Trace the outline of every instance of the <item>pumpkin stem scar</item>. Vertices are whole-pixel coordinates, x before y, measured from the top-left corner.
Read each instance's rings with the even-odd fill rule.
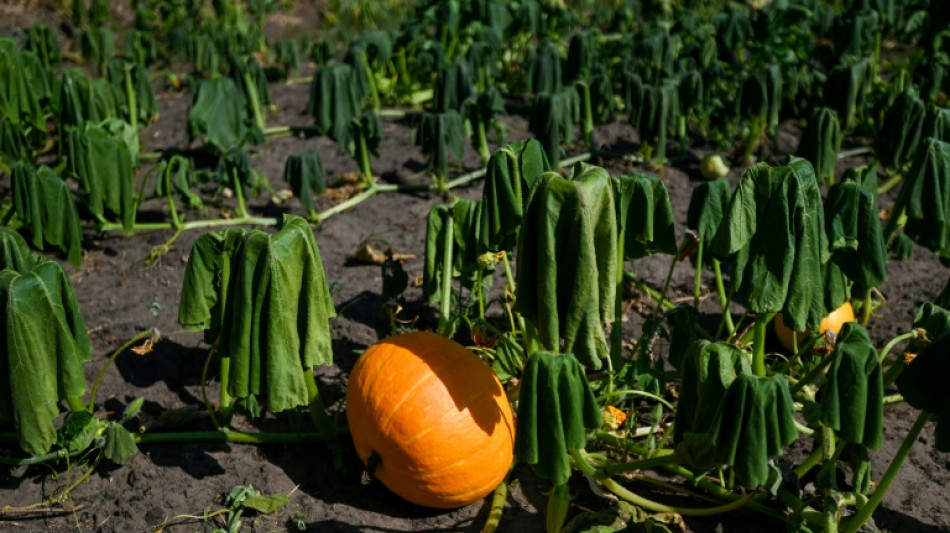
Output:
[[[366,468],[363,473],[361,481],[363,485],[369,484],[376,470],[381,463],[381,458],[376,451],[372,451],[366,461]]]

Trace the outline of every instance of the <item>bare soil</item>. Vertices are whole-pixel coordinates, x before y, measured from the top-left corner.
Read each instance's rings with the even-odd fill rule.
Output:
[[[488,500],[453,511],[430,510],[406,503],[376,482],[361,484],[362,466],[347,438],[342,436],[343,468],[334,468],[332,454],[325,445],[168,444],[144,446],[126,465],[102,465],[61,505],[24,512],[0,513],[0,532],[150,532],[165,525],[165,531],[211,531],[223,525],[218,521],[182,518],[221,508],[224,497],[234,486],[250,484],[264,492],[290,494],[290,504],[270,516],[246,516],[242,531],[372,531],[479,532],[488,512]],[[159,328],[163,339],[149,355],[123,353],[106,375],[99,393],[105,412],[120,412],[132,399],[146,398],[142,425],[152,427],[177,414],[188,419],[175,430],[209,430],[212,424],[199,414],[203,409],[200,375],[207,351],[200,334],[184,332],[177,322],[179,294],[187,255],[199,231],[184,233],[161,260],[149,266],[142,260],[172,232],[140,232],[127,238],[117,233],[86,233],[86,253],[80,270],[66,265],[94,344],[93,362],[85,368],[90,383],[111,353],[125,341],[147,328]],[[318,384],[334,415],[343,420],[342,401],[349,372],[362,349],[391,333],[381,311],[381,270],[353,259],[355,251],[365,240],[418,256],[404,265],[412,280],[422,275],[427,210],[447,199],[433,193],[414,194],[380,194],[350,210],[326,220],[314,229],[339,317],[332,320],[335,365],[318,369]],[[879,529],[908,533],[950,531],[950,455],[935,452],[930,427],[918,441],[873,521]],[[887,283],[879,289],[888,301],[868,326],[879,348],[895,335],[909,330],[917,308],[940,292],[948,273],[929,252],[918,247],[913,260],[889,262]],[[278,189],[287,188],[281,177],[286,156],[317,148],[332,181],[356,170],[355,162],[328,138],[271,137],[253,152],[252,166]],[[59,493],[83,471],[82,465],[64,472],[42,467],[0,467],[0,508],[29,506]],[[388,182],[424,182],[425,158],[414,145],[411,119],[386,121],[381,156],[372,160],[374,171]],[[547,483],[535,477],[527,467],[518,466],[499,531],[543,531]],[[184,131],[191,92],[172,93],[158,81],[161,118],[142,134],[145,151],[190,150]],[[272,86],[269,124],[306,126],[307,84]],[[874,478],[879,478],[916,417],[916,412],[902,403],[886,407],[885,448],[873,455]],[[683,235],[690,192],[699,178],[695,163],[668,167],[662,172],[677,215],[677,235]],[[690,531],[771,531],[783,526],[735,513],[720,518],[686,520]],[[597,129],[602,148],[632,154],[640,144],[636,133],[623,122]],[[417,319],[418,327],[431,327],[435,313],[416,287],[409,287],[403,316]],[[624,335],[633,340],[652,305],[631,288],[631,307],[624,317]],[[658,289],[669,266],[669,257],[654,257],[627,266]],[[583,479],[575,479],[572,516],[582,508],[603,509],[612,504],[593,495]],[[276,206],[268,196],[251,200],[252,213],[271,217],[286,212],[304,215],[295,199]],[[676,266],[672,287],[674,296],[691,295],[694,271],[686,261]],[[525,119],[509,115],[505,143],[527,138]],[[777,141],[781,152],[794,151],[799,129],[787,123]],[[219,217],[232,204],[225,198],[209,204],[206,213],[188,212],[189,219]],[[296,423],[287,417],[268,417],[253,425],[270,430],[291,430]],[[140,219],[166,219],[168,210],[161,201],[145,203]],[[54,16],[40,3],[21,2],[11,9],[32,10],[33,21]],[[598,161],[616,174],[636,169],[621,159]],[[326,208],[341,200],[339,189],[332,189],[318,200]],[[481,183],[453,192],[462,197],[479,198]],[[480,162],[469,146],[462,167],[475,169]],[[212,374],[206,389],[210,397],[217,398],[217,382]],[[16,455],[16,451],[0,444],[0,455]],[[728,177],[735,184],[742,169],[735,168]],[[18,27],[7,19],[0,34]],[[713,312],[715,299],[704,302],[704,311]],[[237,419],[241,428],[255,430],[249,422]],[[690,147],[693,154],[703,154],[705,147]],[[0,187],[9,188],[9,178],[3,175]]]

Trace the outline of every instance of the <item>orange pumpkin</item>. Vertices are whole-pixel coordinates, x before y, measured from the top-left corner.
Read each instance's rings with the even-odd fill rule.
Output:
[[[853,308],[850,302],[846,301],[839,308],[833,311],[820,322],[820,332],[823,333],[830,328],[837,335],[845,322],[853,322],[856,320]],[[789,351],[793,351],[792,336],[792,331],[784,323],[781,312],[775,316],[774,323],[774,327],[776,335],[780,343]],[[798,343],[800,345],[804,341],[808,334],[807,333],[797,333]]]
[[[464,506],[484,498],[505,478],[513,459],[514,427],[512,412],[502,386],[488,365],[460,344],[430,332],[414,332],[390,337],[368,348],[356,363],[350,375],[346,399],[346,413],[351,435],[358,455],[367,466],[367,472],[405,500],[428,507],[453,508]]]

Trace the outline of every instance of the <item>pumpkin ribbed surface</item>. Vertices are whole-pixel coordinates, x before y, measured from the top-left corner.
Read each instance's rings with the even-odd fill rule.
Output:
[[[368,348],[351,371],[346,398],[347,420],[357,453],[367,466],[367,471],[391,490],[410,502],[430,507],[453,508],[467,505],[485,497],[504,479],[511,465],[513,456],[514,428],[511,410],[502,386],[489,367],[479,358],[460,344],[430,332],[414,332],[388,338]]]

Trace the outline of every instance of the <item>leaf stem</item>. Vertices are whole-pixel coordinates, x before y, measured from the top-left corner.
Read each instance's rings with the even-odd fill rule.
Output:
[[[883,500],[886,493],[892,483],[926,423],[930,417],[930,413],[925,411],[920,413],[915,423],[911,428],[878,484],[874,492],[856,514],[845,520],[840,529],[841,533],[856,533],[871,517],[873,513]]]
[[[119,355],[136,343],[150,336],[157,341],[158,335],[158,330],[151,328],[140,333],[129,340],[112,353],[112,354],[100,370],[94,380],[91,391],[88,406],[88,412],[95,412],[95,401],[100,384],[108,368],[112,365]]]
[[[753,350],[753,357],[752,368],[754,375],[764,378],[767,374],[765,362],[765,343],[767,332],[767,325],[772,317],[772,313],[758,313],[756,317],[754,325]]]
[[[450,211],[445,213],[443,251],[440,303],[439,330],[440,334],[446,335],[448,332],[448,324],[450,324],[452,279],[454,270],[453,266],[454,246],[454,220]]]
[[[503,514],[508,492],[508,484],[511,473],[509,472],[508,476],[498,485],[494,491],[490,506],[489,514],[485,524],[480,533],[494,533],[498,526]]]

